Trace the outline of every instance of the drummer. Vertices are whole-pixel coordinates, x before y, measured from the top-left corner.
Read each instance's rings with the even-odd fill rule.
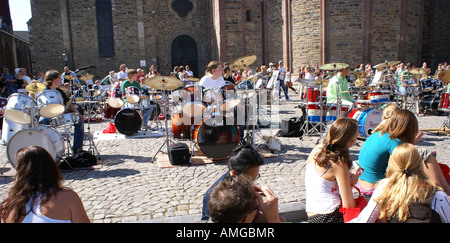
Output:
[[[207,72],[204,77],[200,80],[199,84],[205,88],[206,89],[217,89],[225,85],[225,82],[223,76],[223,67],[222,63],[215,61],[210,61],[207,67]]]
[[[413,67],[414,66],[410,63],[407,63],[407,64],[404,71],[402,71],[398,77],[398,91],[399,91],[401,95],[406,96],[407,92],[406,93],[406,88],[410,81],[412,77],[412,75],[410,72]]]
[[[123,94],[127,94],[126,93],[127,88],[132,87],[137,87],[140,93],[142,91],[141,86],[141,85],[137,80],[137,74],[138,76],[137,70],[133,69],[129,69],[127,73],[127,80],[124,81],[121,87]],[[142,111],[142,115],[143,127],[147,126],[147,122],[150,120],[153,109],[153,105],[148,108],[143,108]],[[124,101],[126,101],[126,95],[124,95]]]
[[[343,105],[347,105],[351,108],[355,107],[355,102],[356,102],[351,96],[349,92],[348,82],[346,78],[345,77],[349,75],[349,66],[346,67],[346,68],[338,70],[338,72],[335,76],[330,79],[327,90],[327,103],[337,103],[337,97],[338,93]]]
[[[74,125],[74,134],[72,150],[74,154],[81,152],[83,144],[84,134],[84,117],[80,112],[70,100],[67,96],[64,91],[59,88],[62,84],[62,79],[58,71],[54,70],[48,70],[45,75],[45,81],[46,89],[51,89],[56,90],[60,92],[63,98],[64,104],[69,110],[79,117],[80,121]],[[50,124],[50,118],[40,117],[39,124],[43,124],[48,125]]]

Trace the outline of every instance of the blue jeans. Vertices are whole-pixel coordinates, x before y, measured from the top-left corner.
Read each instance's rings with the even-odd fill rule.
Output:
[[[80,121],[80,122],[75,124],[74,127],[74,136],[73,140],[72,151],[82,148],[83,144],[84,136],[84,121]],[[50,118],[40,117],[39,122],[39,124],[49,125],[50,123]]]
[[[287,100],[289,99],[288,92],[286,85],[284,80],[280,79],[280,84],[279,95],[279,99],[281,99],[281,88],[282,88],[285,95],[285,99]]]

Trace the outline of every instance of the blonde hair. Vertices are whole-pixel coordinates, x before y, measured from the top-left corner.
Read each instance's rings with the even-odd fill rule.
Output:
[[[413,113],[407,110],[402,109],[395,112],[389,120],[386,126],[381,130],[381,134],[388,133],[390,139],[399,139],[403,143],[414,143],[418,130],[418,123],[417,119]]]
[[[394,103],[389,103],[383,110],[382,116],[382,120],[378,126],[374,129],[374,132],[378,132],[383,130],[386,127],[389,120],[396,111],[397,111],[401,109]]]
[[[386,179],[381,180],[386,183],[383,187],[383,191],[380,196],[373,200],[378,203],[380,210],[380,214],[379,218],[383,218],[390,220],[396,217],[403,222],[407,220],[410,216],[409,205],[415,202],[423,202],[431,194],[435,194],[436,188],[432,181],[428,178],[423,169],[423,161],[418,151],[413,144],[407,143],[403,143],[395,148],[392,155],[391,154],[386,174]]]

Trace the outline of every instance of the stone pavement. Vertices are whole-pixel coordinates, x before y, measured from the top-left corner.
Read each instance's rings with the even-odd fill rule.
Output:
[[[93,170],[80,170],[64,172],[65,186],[71,188],[79,194],[91,221],[98,223],[135,222],[172,222],[184,219],[188,221],[195,219],[201,212],[203,194],[227,169],[226,163],[216,163],[203,165],[183,166],[171,168],[160,168],[157,163],[152,163],[151,158],[164,141],[165,137],[152,138],[122,139],[96,141],[99,152],[103,163],[103,167]],[[256,184],[268,186],[278,195],[280,207],[287,212],[295,212],[304,213],[303,205],[305,198],[304,176],[306,159],[319,137],[315,136],[309,136],[300,141],[298,137],[288,138],[278,138],[282,143],[282,150],[278,152],[276,157],[263,159],[265,163],[260,170],[261,177],[257,180]],[[424,147],[437,151],[437,158],[439,162],[450,165],[450,141],[448,136],[426,133],[419,146]],[[280,108],[280,118],[286,118],[295,117],[300,115],[299,109],[294,107],[299,104],[299,100],[286,102],[283,98]],[[419,128],[438,128],[445,120],[446,116],[419,116]],[[5,197],[13,181],[13,177],[0,176],[0,198]],[[107,127],[108,122],[91,124],[91,132],[100,131]],[[351,155],[354,160],[358,160],[358,153],[364,141],[358,141],[359,146],[351,147]],[[2,162],[6,162],[5,145],[0,150],[0,156]],[[14,170],[7,163],[4,170]],[[273,134],[278,131],[274,129]]]

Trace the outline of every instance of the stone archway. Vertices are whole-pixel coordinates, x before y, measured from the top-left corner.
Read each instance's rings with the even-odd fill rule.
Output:
[[[192,37],[185,35],[180,35],[174,39],[171,45],[172,71],[173,67],[182,65],[183,66],[189,65],[191,70],[194,74],[195,77],[199,77],[198,60],[198,49],[197,45],[195,41]]]

